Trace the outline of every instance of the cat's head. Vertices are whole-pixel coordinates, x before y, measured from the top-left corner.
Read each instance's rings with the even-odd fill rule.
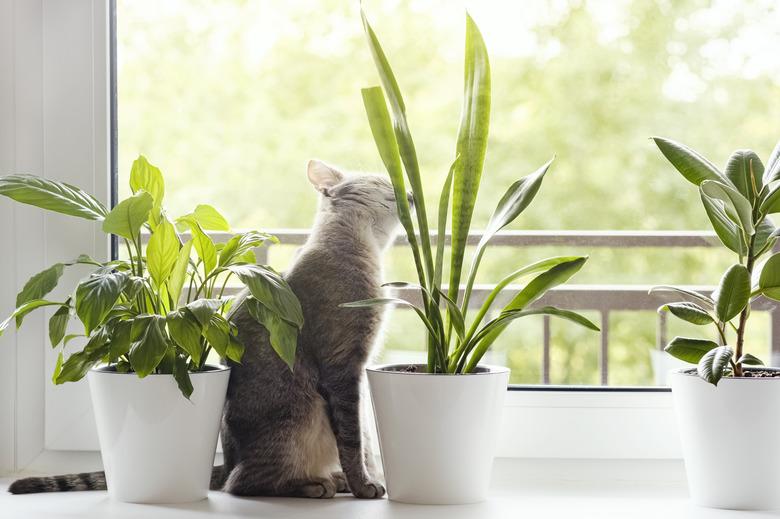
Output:
[[[388,245],[395,235],[400,223],[392,184],[386,176],[369,174],[347,173],[318,160],[310,160],[307,169],[308,179],[321,195],[320,212],[344,218],[359,225],[364,224],[366,229],[372,232],[378,244],[383,247]],[[411,193],[408,195],[409,204],[413,205]]]

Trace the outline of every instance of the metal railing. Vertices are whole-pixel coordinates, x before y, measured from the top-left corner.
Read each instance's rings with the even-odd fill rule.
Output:
[[[704,248],[721,246],[714,232],[681,231],[504,231],[495,235],[489,243],[494,246],[519,247],[564,245],[568,246],[624,249],[629,248]],[[551,290],[535,304],[540,305],[554,305],[573,310],[598,312],[600,316],[600,348],[599,352],[600,380],[602,385],[607,385],[609,380],[609,318],[612,311],[654,311],[665,303],[680,299],[679,295],[668,293],[649,293],[650,285],[576,285],[560,286]],[[771,347],[773,364],[780,360],[780,306],[764,298],[760,298],[754,303],[753,310],[770,312],[771,320]],[[543,316],[542,384],[550,384],[550,353],[551,343],[550,316]],[[281,229],[268,231],[279,238],[282,245],[303,245],[309,234],[309,230],[291,229]],[[656,325],[656,343],[661,350],[667,342],[667,313],[658,313]],[[481,284],[475,285],[469,304],[470,308],[480,306],[492,289],[494,285]],[[494,308],[501,309],[522,286],[510,285],[495,301]],[[417,304],[421,303],[418,289],[394,289],[397,296]],[[275,245],[270,244],[256,249],[258,263],[268,263],[270,253]],[[229,240],[230,233],[209,233],[216,242]],[[709,295],[713,291],[713,286],[686,286]],[[475,246],[481,237],[480,232],[472,232],[467,243]],[[406,236],[400,236],[395,241],[394,246],[406,246]],[[445,238],[450,244],[450,234]]]

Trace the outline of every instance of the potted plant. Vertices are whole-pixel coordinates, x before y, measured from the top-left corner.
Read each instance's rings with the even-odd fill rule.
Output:
[[[49,338],[59,353],[52,380],[57,384],[88,378],[95,413],[108,491],[114,499],[133,502],[185,502],[206,498],[230,369],[210,359],[210,352],[239,363],[244,351],[228,313],[233,298],[223,296],[227,280],[235,276],[267,311],[257,317],[274,337],[279,317],[299,329],[303,324],[299,302],[280,275],[268,267],[257,265],[253,249],[274,237],[254,230],[233,235],[225,244],[215,244],[205,230],[230,230],[225,218],[210,205],[198,205],[193,212],[171,221],[162,205],[165,188],[161,171],[141,156],[133,163],[129,182],[133,194],[108,211],[96,198],[70,185],[30,175],[0,176],[0,193],[17,201],[59,213],[102,222],[102,231],[116,236],[126,247],[126,257],[103,262],[85,256],[55,265],[31,277],[17,296],[15,312],[0,325],[0,333],[14,321],[18,328],[28,313],[43,306],[56,309],[49,321]],[[44,299],[56,286],[65,268],[81,264],[93,269],[63,301]],[[296,345],[295,334],[280,334],[271,344],[291,369]],[[73,316],[81,323],[77,333],[65,335]],[[149,232],[148,244],[144,248],[141,234]],[[176,229],[190,231],[187,239]]]
[[[780,301],[780,254],[770,254],[779,234],[769,216],[780,211],[780,142],[775,148],[766,167],[752,150],[739,150],[732,153],[723,172],[702,156],[684,145],[662,138],[653,138],[661,152],[686,179],[697,186],[706,213],[721,243],[736,255],[736,263],[729,267],[711,296],[682,288],[656,287],[678,292],[686,300],[665,305],[660,308],[689,323],[713,328],[712,338],[675,337],[665,348],[671,355],[697,366],[674,371],[669,378],[677,415],[691,496],[694,501],[703,506],[734,509],[772,509],[780,507],[780,449],[776,440],[780,426],[780,371],[767,367],[745,347],[745,337],[752,301],[761,296]]]
[[[570,279],[588,259],[580,256],[551,257],[513,271],[496,285],[472,318],[468,309],[476,275],[487,245],[493,235],[513,221],[529,205],[539,189],[551,162],[513,183],[500,200],[475,251],[467,276],[464,294],[459,297],[467,241],[486,151],[490,109],[490,70],[488,56],[481,34],[473,20],[466,16],[465,86],[462,117],[457,139],[456,158],[446,178],[438,203],[435,251],[431,239],[420,171],[400,89],[374,31],[363,14],[363,24],[382,85],[361,90],[374,140],[395,189],[398,212],[412,250],[419,284],[389,283],[393,287],[414,287],[420,291],[420,306],[393,297],[351,302],[342,306],[409,305],[421,319],[427,331],[427,365],[382,365],[368,369],[368,379],[375,412],[389,499],[415,503],[446,504],[476,502],[486,499],[493,457],[509,375],[508,368],[479,365],[481,358],[511,321],[529,315],[549,315],[566,319],[597,331],[598,327],[577,313],[546,306],[531,307],[547,290]],[[493,319],[486,319],[497,298],[511,282],[530,275],[534,276]],[[444,289],[445,231],[451,204],[452,218],[452,243],[449,264],[449,287]],[[412,190],[416,216],[415,223],[405,193],[407,180]],[[388,113],[385,94],[391,109]]]

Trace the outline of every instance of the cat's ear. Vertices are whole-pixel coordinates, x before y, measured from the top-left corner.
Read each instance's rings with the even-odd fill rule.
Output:
[[[309,180],[316,189],[324,194],[327,194],[327,190],[342,181],[344,177],[343,173],[328,165],[318,160],[314,159],[308,162],[307,169],[307,175]]]

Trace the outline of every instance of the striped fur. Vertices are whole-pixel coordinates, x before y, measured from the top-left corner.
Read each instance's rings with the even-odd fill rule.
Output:
[[[31,477],[20,479],[15,481],[9,486],[8,491],[13,494],[24,494],[50,492],[101,490],[106,490],[106,486],[105,475],[103,471],[95,472],[61,475],[42,477]]]

